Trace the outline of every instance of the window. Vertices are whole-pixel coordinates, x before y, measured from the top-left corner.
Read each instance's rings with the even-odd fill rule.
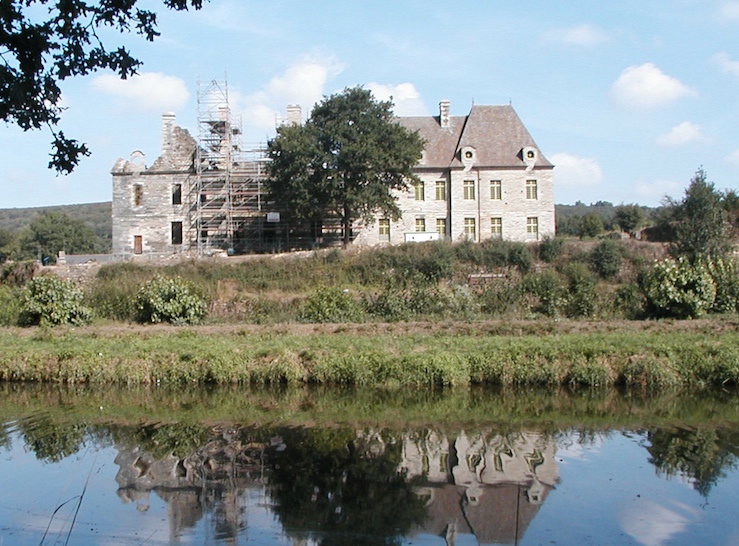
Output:
[[[436,200],[446,201],[446,180],[437,180],[435,188]]]
[[[538,227],[538,217],[527,217],[527,239],[538,240],[538,236],[539,232]]]
[[[415,221],[415,231],[418,232],[425,232],[426,230],[425,218],[416,218]]]
[[[502,184],[501,180],[490,180],[490,200],[502,200]]]
[[[141,235],[138,235],[134,236],[134,254],[135,254],[139,255],[143,253],[143,238]]]
[[[379,239],[385,241],[389,241],[390,237],[390,219],[378,219],[379,231]]]
[[[467,239],[472,241],[476,240],[476,218],[464,218],[464,233]]]
[[[135,184],[133,187],[133,203],[135,207],[142,206],[143,204],[143,186],[140,184]]]
[[[498,217],[492,217],[491,220],[491,235],[493,239],[502,239],[502,218]]]
[[[439,237],[444,238],[446,235],[446,218],[437,218],[436,221],[436,232],[441,236]]]
[[[174,184],[172,191],[172,205],[182,205],[182,184]]]
[[[464,180],[463,185],[463,198],[466,200],[475,200],[475,180]]]
[[[425,201],[425,186],[423,181],[413,183],[415,201]]]
[[[537,180],[526,180],[526,199],[534,200],[538,199],[538,189]]]
[[[183,242],[183,222],[171,222],[171,237],[173,245],[181,245]]]

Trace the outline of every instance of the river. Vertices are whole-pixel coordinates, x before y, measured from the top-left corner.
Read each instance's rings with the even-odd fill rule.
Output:
[[[733,392],[640,394],[605,391],[570,392],[473,390],[426,392],[375,391],[149,388],[113,389],[27,385],[0,385],[0,546],[34,544],[204,544],[335,545],[344,544],[431,545],[508,544],[739,545],[739,395]]]

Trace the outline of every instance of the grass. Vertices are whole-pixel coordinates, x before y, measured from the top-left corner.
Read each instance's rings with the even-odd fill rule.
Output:
[[[734,386],[739,385],[739,335],[732,322],[680,323],[645,323],[621,330],[608,323],[587,331],[578,323],[537,323],[426,324],[293,326],[251,327],[139,327],[28,329],[0,329],[0,381],[143,385],[148,384],[246,384],[327,385],[405,387],[451,387],[472,385],[570,387],[621,386],[643,388]]]

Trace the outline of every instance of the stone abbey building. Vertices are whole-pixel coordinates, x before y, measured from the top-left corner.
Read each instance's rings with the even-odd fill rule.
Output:
[[[290,211],[276,203],[266,202],[262,187],[265,177],[266,150],[262,147],[245,148],[240,142],[240,129],[231,117],[224,88],[213,82],[199,96],[198,138],[176,125],[174,113],[162,115],[162,154],[148,167],[142,152],[135,151],[128,160],[118,159],[112,170],[113,254],[123,257],[139,255],[160,256],[184,253],[201,256],[217,252],[262,252],[337,245],[343,237],[338,219],[326,218],[319,229],[290,221]],[[397,122],[418,133],[427,142],[416,171],[421,182],[396,195],[403,215],[397,222],[379,216],[373,224],[352,226],[353,245],[364,246],[445,239],[453,241],[498,238],[514,241],[536,241],[555,234],[552,165],[544,156],[512,107],[474,105],[466,116],[450,116],[450,101],[441,101],[438,116],[396,118]],[[289,106],[287,123],[301,123],[300,107]]]

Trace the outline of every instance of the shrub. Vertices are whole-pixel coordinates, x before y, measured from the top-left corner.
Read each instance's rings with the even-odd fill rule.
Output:
[[[181,277],[169,278],[162,276],[157,276],[141,287],[136,300],[139,321],[155,323],[168,322],[174,324],[194,324],[200,322],[207,312],[207,305],[205,300],[186,282]]]
[[[568,265],[563,269],[563,273],[567,280],[567,294],[565,302],[564,309],[566,316],[573,318],[587,317],[594,316],[596,309],[596,302],[598,301],[597,286],[597,280],[585,265],[581,263],[573,263]]]
[[[714,302],[716,294],[716,286],[707,268],[700,263],[692,264],[686,259],[680,257],[678,260],[668,259],[657,263],[642,276],[642,288],[650,310],[652,314],[662,317],[687,318],[695,318],[700,316],[708,310]]]
[[[479,294],[478,301],[482,312],[495,316],[501,316],[508,312],[512,311],[520,304],[522,297],[521,283],[514,279],[504,278],[506,279],[497,279],[493,282],[487,283]]]
[[[27,282],[22,292],[21,311],[19,321],[21,325],[32,325],[51,326],[65,324],[81,325],[89,322],[91,318],[91,311],[83,305],[83,293],[73,282],[56,276],[47,275],[34,278]]]
[[[621,249],[618,243],[609,239],[604,239],[591,252],[589,258],[591,269],[603,279],[613,279],[618,275],[621,269],[622,259]]]
[[[716,296],[710,311],[720,313],[734,313],[739,311],[739,267],[736,261],[730,258],[715,258],[706,262],[706,266],[716,286]]]
[[[0,283],[15,286],[22,286],[35,276],[39,269],[38,263],[34,261],[23,261],[21,262],[13,262],[5,263],[0,271]]]
[[[564,240],[560,238],[543,237],[545,238],[539,243],[538,250],[539,258],[546,263],[551,263],[555,261],[563,254],[564,248]]]
[[[301,307],[300,318],[307,322],[326,323],[359,322],[363,315],[361,307],[351,296],[348,291],[330,287],[320,287],[308,297]]]
[[[20,289],[4,285],[0,285],[0,326],[12,326],[18,324],[21,308],[21,300]]]
[[[612,310],[617,316],[621,316],[627,319],[634,320],[641,318],[644,312],[645,303],[643,294],[636,283],[630,283],[619,287],[613,294],[611,302]]]
[[[534,308],[535,311],[551,317],[556,316],[566,297],[566,291],[557,273],[552,270],[546,270],[540,273],[531,273],[524,277],[522,284],[523,291],[536,297],[538,301]]]

